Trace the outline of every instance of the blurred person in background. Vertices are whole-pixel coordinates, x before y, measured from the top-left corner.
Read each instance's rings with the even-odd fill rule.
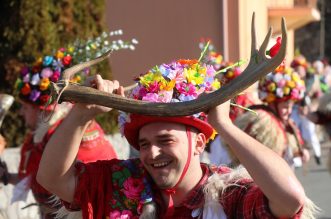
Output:
[[[313,122],[317,124],[322,126],[325,132],[326,132],[330,141],[331,137],[331,94],[327,93],[319,100],[319,104],[317,110],[308,114],[308,118]],[[328,156],[327,161],[327,165],[326,163],[329,172],[331,175],[331,149],[330,149],[327,155]]]
[[[216,72],[216,76],[221,83],[225,84],[239,76],[242,72],[241,67],[240,67],[243,63],[241,60],[236,63],[224,60],[222,55],[218,52],[215,47],[212,43],[210,39],[206,39],[202,38],[199,43],[199,47],[203,53],[202,62],[213,67],[217,73]],[[216,134],[215,139],[208,141],[205,152],[202,156],[201,161],[209,163],[216,165],[223,165],[232,166],[233,157],[232,153],[228,153],[227,147],[218,134]],[[248,107],[256,103],[260,102],[258,98],[254,96],[257,92],[254,92],[254,86],[252,86],[237,96],[232,100],[232,104],[236,104],[237,105],[230,108],[230,117],[233,122],[240,114],[245,113],[243,108]]]
[[[292,112],[291,117],[296,124],[299,129],[304,140],[307,148],[312,148],[314,155],[315,161],[319,166],[321,163],[321,148],[320,141],[316,132],[316,127],[314,123],[310,121],[307,117],[308,112],[312,110],[312,103],[311,98],[318,99],[321,95],[320,85],[318,75],[323,71],[323,67],[320,62],[314,62],[314,65],[312,67],[307,61],[303,55],[298,55],[291,63],[291,67],[300,75],[301,79],[305,81],[306,89],[304,97],[302,100],[294,104]],[[316,97],[313,96],[317,93]]]
[[[284,64],[282,64],[274,71],[259,81],[259,95],[261,99],[265,104],[251,106],[250,109],[254,110],[256,114],[248,111],[238,117],[235,121],[235,125],[271,149],[286,160],[291,167],[300,166],[302,165],[302,161],[306,163],[309,159],[309,151],[304,146],[304,142],[301,136],[300,131],[296,126],[294,122],[290,117],[294,103],[301,100],[304,95],[305,87],[304,82],[300,79],[299,75],[290,68],[286,68]],[[240,165],[239,161],[236,157],[232,162],[233,165]]]
[[[21,150],[21,156],[18,173],[9,173],[5,166],[0,167],[0,178],[2,183],[16,185],[15,191],[23,194],[28,192],[30,188],[40,209],[41,218],[46,219],[51,218],[55,218],[55,213],[63,204],[54,201],[54,195],[45,190],[36,180],[36,175],[41,157],[46,144],[56,129],[72,107],[71,104],[66,104],[56,105],[50,95],[51,86],[51,82],[57,82],[64,70],[70,67],[73,62],[73,52],[69,49],[61,48],[53,55],[44,57],[39,59],[31,66],[24,66],[21,70],[21,74],[16,84],[20,106],[20,115],[24,118],[25,124],[29,131],[25,138]],[[96,121],[93,120],[84,133],[76,159],[81,162],[85,163],[100,160],[109,160],[117,157],[109,141],[105,139],[103,130]],[[84,75],[75,75],[72,81],[78,83]],[[50,115],[50,118],[45,118]]]

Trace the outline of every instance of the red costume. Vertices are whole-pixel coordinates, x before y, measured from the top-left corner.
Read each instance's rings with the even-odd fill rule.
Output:
[[[54,195],[50,193],[37,183],[36,176],[39,165],[40,160],[44,149],[47,143],[57,127],[61,122],[61,120],[52,126],[45,135],[43,139],[40,143],[34,143],[32,134],[28,134],[23,144],[21,151],[21,158],[19,168],[19,177],[22,179],[29,176],[31,177],[30,182],[30,186],[36,200],[40,205],[45,218],[54,218],[54,215],[48,214],[53,212],[61,206],[60,203],[56,206],[51,207],[54,204],[49,202]],[[100,126],[94,121],[91,124],[84,135],[78,155],[76,159],[86,163],[91,162],[99,160],[109,160],[117,157],[115,152],[112,147],[109,141],[104,138],[104,133]]]

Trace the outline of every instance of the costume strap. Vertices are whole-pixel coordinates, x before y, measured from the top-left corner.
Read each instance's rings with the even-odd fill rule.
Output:
[[[175,186],[169,189],[164,189],[165,194],[169,196],[168,206],[166,212],[164,219],[165,218],[170,218],[173,216],[174,212],[174,204],[172,196],[176,193],[176,188],[183,179],[186,174],[187,171],[191,161],[192,145],[192,141],[191,136],[190,127],[186,126],[186,132],[188,140],[188,155],[187,160],[182,173],[179,180],[178,181]]]

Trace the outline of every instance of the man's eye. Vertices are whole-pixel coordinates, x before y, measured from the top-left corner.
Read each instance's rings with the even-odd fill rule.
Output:
[[[166,139],[168,140],[164,140],[160,142],[164,145],[169,145],[174,143],[175,142],[171,139]]]
[[[148,144],[146,143],[144,144],[140,144],[140,149],[144,149],[148,148]]]

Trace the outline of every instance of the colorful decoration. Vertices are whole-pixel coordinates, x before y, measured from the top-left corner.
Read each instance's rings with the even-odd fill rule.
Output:
[[[30,66],[24,66],[21,70],[21,74],[16,83],[16,88],[19,92],[19,96],[24,100],[43,107],[46,103],[54,101],[50,97],[50,90],[51,82],[57,83],[61,76],[62,72],[66,69],[76,64],[90,60],[95,58],[110,50],[115,50],[127,49],[134,50],[135,46],[138,42],[135,38],[130,41],[124,41],[120,39],[119,40],[109,41],[109,37],[119,36],[123,34],[122,29],[108,33],[104,33],[100,36],[94,39],[90,39],[86,41],[77,41],[72,45],[70,45],[66,48],[61,48],[55,51],[53,55],[49,55],[39,58]],[[72,83],[81,83],[89,73],[89,69],[85,69],[82,73],[76,74],[71,80]]]
[[[278,102],[290,100],[296,101],[300,100],[304,97],[305,89],[305,83],[296,72],[294,72],[292,68],[280,65],[274,72],[267,74],[266,77],[259,81],[259,96],[262,101],[269,103],[274,102]]]
[[[156,66],[143,75],[136,79],[138,85],[131,93],[129,97],[134,99],[152,102],[181,102],[193,100],[203,93],[206,92],[215,90],[221,88],[221,83],[215,77],[216,72],[213,66],[205,64],[196,60],[181,59],[167,64],[163,64]],[[123,112],[119,115],[119,123],[122,134],[123,133],[125,124],[130,121],[130,115]],[[206,113],[199,113],[192,116],[206,122]]]

